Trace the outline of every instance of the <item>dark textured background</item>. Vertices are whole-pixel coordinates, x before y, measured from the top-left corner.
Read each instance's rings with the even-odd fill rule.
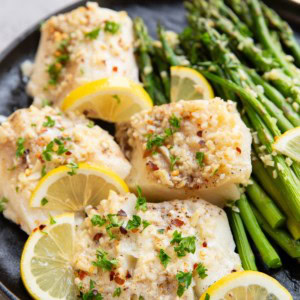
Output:
[[[25,93],[25,83],[22,78],[19,67],[22,62],[27,59],[33,59],[35,54],[39,39],[39,23],[37,25],[15,41],[9,48],[0,55],[0,114],[9,115],[18,108],[30,106],[31,100]],[[0,215],[0,300],[5,299],[1,294],[1,290],[7,295],[9,299],[15,299],[19,298],[23,300],[30,299],[24,288],[19,275],[19,261],[23,246],[28,236],[20,230],[17,225],[10,222]],[[139,16],[143,17],[150,29],[151,34],[155,36],[155,28],[158,21],[168,28],[178,32],[182,29],[185,23],[184,12],[182,1],[176,0],[162,0],[158,1],[134,0],[104,0],[100,2],[102,6],[113,8],[117,10],[126,10],[131,17]],[[278,249],[282,258],[284,269],[273,271],[268,270],[258,261],[260,270],[272,275],[288,288],[293,295],[295,300],[300,300],[300,265],[288,257]],[[274,1],[280,11],[293,18],[294,24],[300,22],[299,13],[296,7],[289,11],[286,4],[283,9],[282,1]],[[82,1],[77,4],[70,7],[64,10],[64,12],[86,2]],[[100,124],[108,129],[112,128],[104,124]]]

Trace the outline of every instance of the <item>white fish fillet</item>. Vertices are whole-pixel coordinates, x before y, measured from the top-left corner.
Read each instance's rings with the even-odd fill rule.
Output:
[[[141,295],[146,300],[166,300],[183,299],[196,300],[215,281],[228,274],[242,269],[239,256],[234,252],[235,246],[225,212],[221,209],[203,200],[197,199],[189,199],[185,201],[175,200],[167,202],[147,204],[147,211],[135,211],[136,199],[135,194],[128,194],[124,196],[119,196],[114,192],[110,193],[108,200],[103,200],[97,208],[87,208],[88,217],[77,231],[75,246],[74,264],[76,271],[76,277],[75,282],[78,286],[82,286],[82,292],[88,292],[91,278],[95,283],[95,287],[105,299],[113,299],[112,295],[115,289],[120,287],[122,291],[119,299],[138,299]],[[143,220],[151,223],[145,230],[141,224],[137,230],[124,232],[117,228],[111,229],[116,238],[111,240],[107,233],[106,227],[109,223],[99,226],[93,226],[91,220],[94,214],[106,218],[108,214],[116,214],[121,215],[118,221],[123,222],[123,229],[135,214]],[[178,257],[174,249],[175,245],[170,243],[176,230],[181,233],[183,237],[196,236],[196,246],[195,253],[187,253],[182,257]],[[91,262],[96,261],[96,252],[98,248],[107,252],[107,259],[117,259],[118,263],[111,271],[95,267]],[[192,283],[180,299],[176,294],[178,284],[176,275],[180,271],[193,273]],[[170,256],[170,261],[165,269],[158,257],[161,248]],[[206,269],[207,276],[202,280],[194,270],[196,264],[201,263]]]
[[[223,207],[228,200],[236,200],[240,196],[238,185],[247,183],[251,172],[251,162],[250,158],[251,146],[251,136],[249,130],[242,121],[233,102],[226,102],[218,98],[209,100],[182,101],[166,105],[156,106],[150,111],[138,113],[131,118],[130,122],[118,126],[116,136],[122,148],[132,165],[131,174],[125,179],[132,191],[139,185],[148,199],[152,201],[160,201],[176,199],[184,199],[194,196],[198,196],[214,204]],[[174,117],[179,123],[179,129],[169,123]]]
[[[98,126],[91,128],[88,127],[89,121],[84,117],[71,114],[67,115],[63,115],[57,110],[47,107],[41,109],[31,106],[30,108],[18,110],[12,115],[0,127],[0,197],[5,197],[9,200],[3,215],[21,226],[22,229],[28,233],[46,219],[49,219],[49,211],[30,208],[28,202],[33,191],[41,177],[42,169],[44,165],[46,171],[73,161],[78,163],[82,162],[105,165],[115,171],[119,176],[123,178],[127,176],[130,170],[130,165],[121,152],[119,147],[114,141],[112,136]],[[64,139],[65,147],[70,150],[64,155],[60,155],[52,154],[52,161],[43,161],[41,154],[49,143],[56,138]],[[18,138],[25,138],[24,146],[26,150],[22,157],[16,157],[17,145]],[[53,127],[46,127],[43,125],[47,120],[49,116],[55,123]]]
[[[99,8],[98,4],[94,2],[89,2],[86,7],[80,7],[70,12],[52,17],[44,23],[41,29],[41,38],[30,81],[27,87],[28,93],[34,97],[34,104],[40,106],[46,99],[58,106],[71,90],[85,83],[113,75],[125,76],[137,82],[138,82],[138,69],[134,55],[134,35],[132,22],[125,11],[119,12],[104,8]],[[67,62],[62,69],[56,84],[49,84],[50,77],[47,71],[49,67],[61,53],[60,47],[61,43],[67,41],[67,46],[64,50],[69,57]],[[112,33],[105,30],[105,24],[108,22],[114,22],[119,25],[119,29],[116,33]],[[86,35],[100,28],[99,34],[91,38]]]

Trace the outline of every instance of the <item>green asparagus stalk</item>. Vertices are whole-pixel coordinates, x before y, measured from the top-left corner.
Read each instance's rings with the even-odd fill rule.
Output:
[[[295,62],[298,67],[300,67],[300,48],[299,44],[295,38],[294,34],[291,28],[288,23],[281,19],[281,17],[273,10],[264,4],[263,3],[261,4],[263,13],[270,26],[274,28],[279,32],[280,38],[285,47],[288,48],[291,52],[294,58]]]
[[[246,189],[247,193],[252,201],[256,207],[265,218],[269,225],[274,229],[281,227],[284,223],[286,218],[284,216],[272,200],[268,196],[252,177],[252,180],[251,178],[252,184],[249,184]]]
[[[242,195],[240,199],[236,202],[240,212],[241,217],[247,229],[261,256],[264,263],[270,268],[279,268],[282,264],[280,258],[275,250],[269,242],[262,231],[258,223],[247,199],[245,195]]]
[[[287,75],[293,78],[299,76],[299,74],[295,74],[295,69],[291,67],[291,64],[287,61],[285,56],[275,44],[272,38],[268,28],[264,17],[262,11],[260,4],[258,0],[249,0],[250,8],[254,22],[256,30],[257,35],[261,43],[265,48],[265,49],[269,50],[279,63],[285,71]]]
[[[255,216],[258,223],[263,230],[281,247],[287,254],[293,258],[299,258],[300,256],[300,241],[296,241],[292,239],[292,238],[285,230],[281,229],[277,229],[271,228],[267,221],[263,217],[255,207],[251,206],[251,208]]]
[[[250,270],[257,271],[257,269],[255,261],[255,257],[252,250],[248,240],[244,226],[241,218],[239,213],[235,212],[230,208],[226,210],[229,218],[229,220],[233,234],[237,247],[238,252],[241,259],[242,265],[245,271],[246,270]]]

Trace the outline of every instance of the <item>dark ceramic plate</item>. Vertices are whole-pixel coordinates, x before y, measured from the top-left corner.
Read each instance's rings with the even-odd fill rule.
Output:
[[[36,26],[26,32],[21,36],[5,51],[0,56],[0,115],[9,115],[18,108],[26,107],[31,104],[31,99],[25,94],[25,83],[20,72],[20,64],[27,59],[33,60],[37,47],[39,39],[39,23]],[[19,261],[23,246],[28,236],[20,230],[18,226],[8,221],[0,214],[0,299],[31,299],[25,290],[21,281],[19,273]],[[139,16],[143,17],[150,29],[151,34],[155,35],[155,27],[158,20],[168,28],[178,32],[182,29],[185,23],[184,12],[182,1],[176,0],[144,1],[146,0],[104,0],[99,2],[102,6],[112,8],[118,10],[127,10],[131,17]],[[300,266],[293,260],[288,257],[278,249],[283,262],[284,268],[274,271],[267,270],[261,263],[260,270],[272,275],[280,281],[293,295],[295,300],[300,300]],[[65,9],[60,12],[65,12],[85,3],[85,1],[81,1],[76,4]],[[105,124],[100,124],[110,131],[113,129]]]

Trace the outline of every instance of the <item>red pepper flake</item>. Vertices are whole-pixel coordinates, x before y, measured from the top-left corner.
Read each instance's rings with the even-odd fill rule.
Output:
[[[39,228],[34,228],[33,232],[36,232],[38,229]]]
[[[207,243],[205,242],[203,242],[202,246],[205,247],[207,247]]]
[[[114,277],[115,282],[120,285],[123,285],[125,281],[125,280],[119,277],[118,276],[118,275]]]
[[[71,155],[73,153],[69,151],[68,150],[65,154],[67,155]]]
[[[241,154],[242,151],[241,150],[239,147],[236,147],[236,151]]]
[[[82,270],[80,270],[78,271],[78,275],[81,281],[82,280],[84,279],[87,274],[88,276],[88,273]]]
[[[198,264],[196,262],[193,266],[193,270],[195,270],[198,266]]]
[[[103,235],[102,233],[99,233],[95,234],[95,236],[93,238],[94,241],[99,241],[100,238],[104,236]]]
[[[39,226],[39,230],[41,230],[41,231],[47,226],[43,224]]]
[[[117,213],[118,216],[126,217],[127,215],[125,211],[121,209],[121,211],[120,209]]]
[[[116,66],[113,67],[113,72],[117,72],[118,71],[118,67]]]
[[[123,233],[124,235],[127,234],[128,231],[123,227],[121,226],[119,229],[122,235]]]
[[[130,273],[129,272],[128,270],[126,274],[126,279],[128,279],[132,277]]]
[[[171,223],[177,227],[182,227],[180,226],[184,225],[184,222],[181,220],[177,218],[173,220],[171,220]]]
[[[109,277],[110,275],[110,281],[113,281],[115,276],[115,272],[111,271]]]
[[[159,167],[151,161],[148,161],[146,164],[148,167],[154,171],[159,170]]]
[[[144,155],[143,153],[143,158],[145,158],[151,155],[152,153],[153,152],[149,150],[145,150]]]
[[[197,130],[197,135],[198,137],[202,137],[202,131],[200,129],[198,132]]]

